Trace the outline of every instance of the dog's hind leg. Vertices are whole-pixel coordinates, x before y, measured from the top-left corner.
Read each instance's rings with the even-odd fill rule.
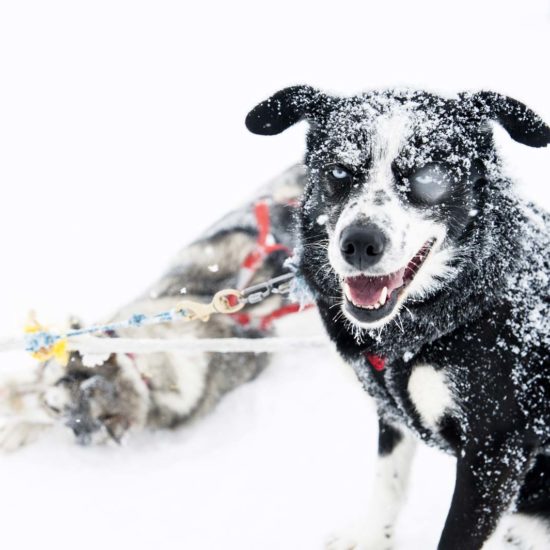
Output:
[[[394,540],[394,527],[403,503],[408,485],[411,464],[416,442],[411,434],[380,419],[379,424],[379,435],[378,460],[368,516],[361,521],[357,522],[349,528],[329,538],[326,546],[327,550],[389,550],[393,548]]]

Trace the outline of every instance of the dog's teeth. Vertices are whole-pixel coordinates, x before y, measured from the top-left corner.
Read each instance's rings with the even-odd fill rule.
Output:
[[[385,285],[380,296],[379,301],[380,305],[382,306],[386,303],[388,292],[388,290],[386,286]]]

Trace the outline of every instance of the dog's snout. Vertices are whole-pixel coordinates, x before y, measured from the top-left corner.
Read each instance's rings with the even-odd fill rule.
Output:
[[[377,263],[381,259],[387,242],[384,234],[376,225],[370,224],[365,226],[357,225],[353,225],[348,227],[342,232],[340,240],[340,249],[343,257],[347,263],[360,270],[363,270]]]

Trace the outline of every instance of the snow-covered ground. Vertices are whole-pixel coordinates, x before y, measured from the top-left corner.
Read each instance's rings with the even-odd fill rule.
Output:
[[[93,550],[101,548],[213,549],[321,549],[324,538],[336,527],[343,527],[364,510],[373,469],[376,446],[376,424],[369,402],[344,367],[339,368],[322,353],[281,354],[263,377],[233,393],[202,424],[172,433],[142,434],[121,448],[78,448],[70,445],[62,433],[51,434],[40,443],[1,459],[3,538],[13,541],[13,548],[31,549],[41,541],[47,548]],[[412,497],[404,519],[399,549],[434,548],[452,488],[453,464],[449,458],[426,448],[419,453]]]
[[[204,3],[103,0],[92,2],[22,0],[0,4],[0,180],[3,191],[0,212],[2,263],[0,274],[0,335],[17,334],[28,310],[35,307],[44,321],[61,322],[72,311],[89,321],[104,316],[139,293],[160,274],[173,253],[253,189],[295,161],[303,149],[303,126],[271,139],[246,134],[242,121],[248,109],[278,88],[303,81],[345,94],[376,86],[408,85],[450,92],[488,87],[521,99],[550,121],[550,79],[546,68],[550,42],[550,4],[541,0],[520,3],[493,0],[446,3],[433,1],[371,2],[277,2],[269,6],[241,1]],[[326,535],[364,512],[376,449],[375,420],[368,400],[345,366],[322,350],[279,355],[264,376],[229,395],[209,417],[189,429],[134,436],[123,448],[78,448],[60,428],[18,453],[0,456],[0,547],[10,549],[44,548],[60,550],[110,548],[315,550]],[[398,550],[434,549],[453,487],[453,461],[425,447],[416,458],[412,492],[399,531]],[[497,129],[497,138],[525,192],[550,208],[550,151],[522,148]],[[26,370],[29,360],[14,354],[0,357],[1,370]]]

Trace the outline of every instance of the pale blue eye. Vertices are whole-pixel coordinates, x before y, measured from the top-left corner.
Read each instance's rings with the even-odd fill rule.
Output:
[[[414,198],[422,202],[429,204],[435,204],[442,201],[450,192],[452,179],[448,170],[444,165],[433,163],[424,166],[417,170],[410,178],[411,191]]]
[[[331,175],[336,179],[344,179],[349,177],[349,173],[344,169],[340,167],[334,167],[331,172]]]

